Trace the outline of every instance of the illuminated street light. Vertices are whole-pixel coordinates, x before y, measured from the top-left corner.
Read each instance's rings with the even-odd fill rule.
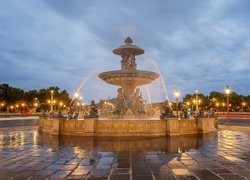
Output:
[[[179,117],[178,108],[178,101],[180,93],[178,90],[175,90],[174,93],[174,95],[176,99],[176,111],[177,117]]]
[[[244,112],[244,107],[246,106],[246,102],[242,102],[242,112]]]
[[[52,114],[53,111],[53,102],[54,90],[51,90],[50,93],[51,97],[50,102],[50,110]]]
[[[227,119],[226,124],[229,124],[230,119],[229,118],[229,95],[231,92],[231,90],[228,85],[225,89],[225,92],[227,96]]]
[[[78,98],[79,97],[79,93],[77,91],[74,95],[75,98]]]
[[[1,103],[1,109],[0,110],[2,110],[2,108],[6,105],[3,103]]]
[[[195,100],[196,104],[196,116],[198,114],[199,106],[198,101],[198,97],[199,91],[197,89],[195,92],[196,98],[196,102]]]

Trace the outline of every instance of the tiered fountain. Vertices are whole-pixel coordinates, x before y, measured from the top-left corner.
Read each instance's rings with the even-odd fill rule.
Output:
[[[143,49],[133,44],[133,40],[128,36],[125,40],[125,44],[113,50],[113,53],[121,56],[122,60],[121,61],[121,70],[117,70],[105,72],[99,74],[99,78],[110,84],[115,85],[121,87],[117,89],[118,94],[115,103],[114,116],[120,118],[145,118],[146,114],[146,110],[144,102],[139,88],[136,87],[140,86],[145,85],[150,83],[159,77],[159,74],[153,72],[142,70],[137,70],[136,60],[135,56],[140,55],[144,53]]]
[[[55,135],[99,136],[164,136],[168,135],[170,136],[191,134],[195,134],[199,133],[204,134],[215,130],[214,123],[214,119],[205,118],[201,118],[189,120],[180,120],[176,118],[172,118],[171,116],[165,116],[161,119],[154,120],[148,117],[145,106],[145,101],[142,97],[138,86],[140,86],[148,84],[159,77],[159,74],[153,72],[141,70],[137,70],[137,66],[135,56],[143,54],[144,50],[137,46],[132,44],[133,40],[129,37],[125,39],[125,44],[113,50],[113,53],[122,56],[121,65],[121,70],[110,71],[99,74],[99,77],[108,83],[114,85],[119,86],[117,98],[115,100],[115,108],[113,112],[113,117],[110,119],[99,119],[97,114],[98,112],[96,105],[92,103],[92,114],[83,119],[73,120],[68,120],[60,118],[47,118],[41,117],[39,121],[39,131]]]

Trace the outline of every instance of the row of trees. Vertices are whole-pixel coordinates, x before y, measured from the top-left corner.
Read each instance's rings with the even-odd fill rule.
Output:
[[[71,100],[69,94],[65,89],[61,91],[59,87],[53,87],[45,88],[38,90],[31,90],[25,91],[21,89],[13,87],[7,84],[0,84],[0,111],[18,111],[25,108],[31,109],[32,108],[48,110],[50,105],[48,101],[51,97],[51,92],[53,89],[53,99],[57,101],[53,104],[56,109],[63,105],[65,107],[69,106]],[[199,93],[198,95],[194,94],[186,94],[183,99],[183,103],[182,101],[179,105],[179,109],[183,104],[184,105],[194,110],[197,103],[200,109],[205,110],[226,111],[226,97],[225,93],[213,91],[207,96],[203,94]],[[229,96],[230,100],[230,111],[250,111],[250,95],[246,96],[240,95],[235,92],[231,92]],[[176,110],[176,104],[172,101],[172,108]],[[160,107],[164,103],[158,103]],[[157,104],[154,105],[158,108]]]
[[[225,111],[226,109],[226,94],[221,92],[212,91],[208,96],[205,95],[200,93],[197,95],[198,100],[199,101],[197,103],[196,95],[197,94],[186,94],[183,99],[183,103],[187,106],[195,108],[196,104],[198,103],[200,109],[206,110],[210,110],[212,109],[216,111]],[[249,111],[250,103],[250,95],[246,96],[237,94],[236,92],[231,92],[229,95],[229,105],[230,111]]]
[[[38,109],[40,109],[42,106],[45,110],[49,108],[48,100],[51,98],[51,92],[53,89],[53,97],[55,101],[56,99],[55,106],[63,105],[67,105],[69,104],[71,100],[69,96],[69,93],[65,90],[61,91],[59,87],[50,87],[45,89],[45,88],[38,90],[31,90],[25,91],[21,89],[13,87],[7,84],[0,84],[0,101],[1,111],[15,111],[26,108],[30,109],[30,108],[34,107]]]

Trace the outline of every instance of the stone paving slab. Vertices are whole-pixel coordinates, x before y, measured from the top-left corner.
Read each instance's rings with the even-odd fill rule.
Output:
[[[170,137],[148,138],[148,144],[145,144],[145,139],[142,140],[132,137],[120,139],[105,139],[82,137],[54,137],[38,133],[36,127],[33,129],[19,129],[4,131],[0,131],[0,180],[29,179],[85,179],[92,180],[97,179],[120,180],[145,180],[150,179],[155,180],[180,179],[197,180],[209,179],[213,180],[220,179],[250,179],[250,134],[234,130],[230,130],[224,129],[214,133],[200,137],[188,137],[189,141],[181,141],[181,139],[187,137],[178,137],[179,141],[175,141]],[[129,145],[132,140],[133,147],[127,147],[123,144]],[[162,143],[165,143],[166,149],[162,150]],[[147,150],[143,151],[144,145]]]

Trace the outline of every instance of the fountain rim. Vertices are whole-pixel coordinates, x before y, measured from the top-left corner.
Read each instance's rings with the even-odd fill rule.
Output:
[[[141,48],[136,45],[128,44],[124,44],[126,45],[122,45],[117,48],[113,50],[113,53],[117,55],[121,55],[126,54],[126,51],[132,52],[132,54],[136,55],[140,55],[144,53],[145,51]]]
[[[158,79],[160,76],[159,74],[151,71],[143,70],[128,69],[124,69],[122,70],[113,70],[100,73],[98,76],[100,79],[102,76],[109,75],[143,75],[145,74],[157,76]]]

